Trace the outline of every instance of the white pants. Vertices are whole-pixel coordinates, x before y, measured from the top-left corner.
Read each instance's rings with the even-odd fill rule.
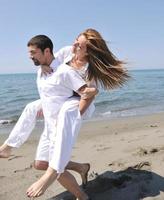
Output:
[[[71,99],[71,100],[66,101],[63,105],[58,115],[56,125],[54,125],[53,132],[52,131],[47,134],[47,130],[45,130],[41,136],[37,150],[36,159],[37,160],[43,160],[49,162],[49,166],[56,170],[58,174],[59,173],[62,173],[70,159],[71,155],[72,148],[78,135],[81,123],[81,116],[78,107],[79,100],[75,99]]]
[[[55,137],[52,135],[48,135],[47,132],[46,125],[45,127],[38,146],[36,156],[36,160],[46,161],[50,163],[48,164],[59,173],[62,173],[70,159],[71,155],[72,148],[74,144],[80,129],[81,121],[81,117],[78,109],[79,99],[75,97],[68,99],[63,105],[59,113],[56,126],[54,126],[55,133]],[[10,146],[15,147],[19,147],[27,140],[35,125],[36,121],[37,113],[41,108],[41,100],[37,100],[28,104],[23,111],[18,121],[9,136],[5,143]],[[88,119],[93,113],[95,108],[93,102],[83,115],[82,119]]]
[[[42,108],[41,103],[41,99],[37,100],[28,104],[27,105],[23,111],[20,117],[10,134],[8,138],[5,142],[9,146],[18,148],[27,140],[31,133],[34,127],[36,122],[37,112]]]
[[[57,119],[56,126],[54,126],[54,132],[49,133],[52,135],[47,134],[47,131],[45,127],[45,130],[41,136],[37,150],[36,159],[36,160],[40,160],[49,162],[49,166],[57,171],[59,174],[63,172],[66,166],[70,160],[71,156],[72,149],[74,145],[80,129],[81,125],[82,118],[79,111],[79,99],[74,97],[69,99],[63,104],[63,105],[58,115]],[[84,117],[85,119],[91,117],[91,116],[94,111],[94,106],[95,105],[91,104],[85,113]]]

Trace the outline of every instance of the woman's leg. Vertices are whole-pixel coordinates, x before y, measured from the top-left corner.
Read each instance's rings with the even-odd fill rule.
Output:
[[[41,108],[41,100],[37,100],[28,104],[27,104],[20,117],[10,134],[8,138],[0,148],[0,158],[6,158],[10,156],[12,148],[16,147],[17,148],[18,148],[27,140],[33,129],[35,125],[36,121],[37,113]]]

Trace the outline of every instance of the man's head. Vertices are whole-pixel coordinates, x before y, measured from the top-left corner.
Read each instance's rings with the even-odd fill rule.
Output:
[[[30,57],[33,61],[36,66],[41,65],[49,65],[51,63],[53,56],[53,44],[52,42],[47,36],[43,35],[38,35],[34,37],[30,39],[31,40],[27,43],[28,49],[28,50]]]

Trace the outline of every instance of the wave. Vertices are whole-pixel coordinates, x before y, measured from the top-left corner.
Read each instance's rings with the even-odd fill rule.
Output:
[[[108,100],[100,100],[102,101],[95,102],[95,106],[102,106],[103,104],[103,106],[112,104],[114,101],[114,103],[121,102],[121,100],[119,99],[112,99]]]
[[[17,120],[12,119],[14,120],[9,120],[3,119],[5,120],[0,120],[0,125],[3,125],[16,123]]]
[[[112,112],[110,111],[106,111],[108,112],[101,113],[100,115],[104,116],[111,115]]]
[[[33,100],[36,98],[33,97],[16,97],[13,99],[9,99],[4,102],[7,104],[18,103],[22,102],[20,103],[29,102],[35,101]]]

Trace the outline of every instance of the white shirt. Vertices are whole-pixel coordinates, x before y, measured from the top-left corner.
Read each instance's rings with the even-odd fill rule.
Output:
[[[58,112],[61,107],[66,100],[73,95],[73,91],[77,92],[80,88],[86,84],[85,82],[79,74],[71,67],[64,63],[60,65],[59,66],[60,62],[57,56],[56,59],[52,62],[51,67],[53,67],[54,71],[52,74],[46,75],[42,75],[41,77],[41,69],[38,70],[37,83],[39,93],[42,103],[43,111],[46,119],[47,118],[53,118],[57,117]]]
[[[55,58],[57,58],[60,64],[65,63],[65,64],[69,62],[73,58],[74,54],[72,52],[72,46],[68,46],[61,48],[59,51],[54,54],[55,56]],[[75,69],[78,74],[86,81],[87,74],[88,64],[88,63],[80,69]]]

